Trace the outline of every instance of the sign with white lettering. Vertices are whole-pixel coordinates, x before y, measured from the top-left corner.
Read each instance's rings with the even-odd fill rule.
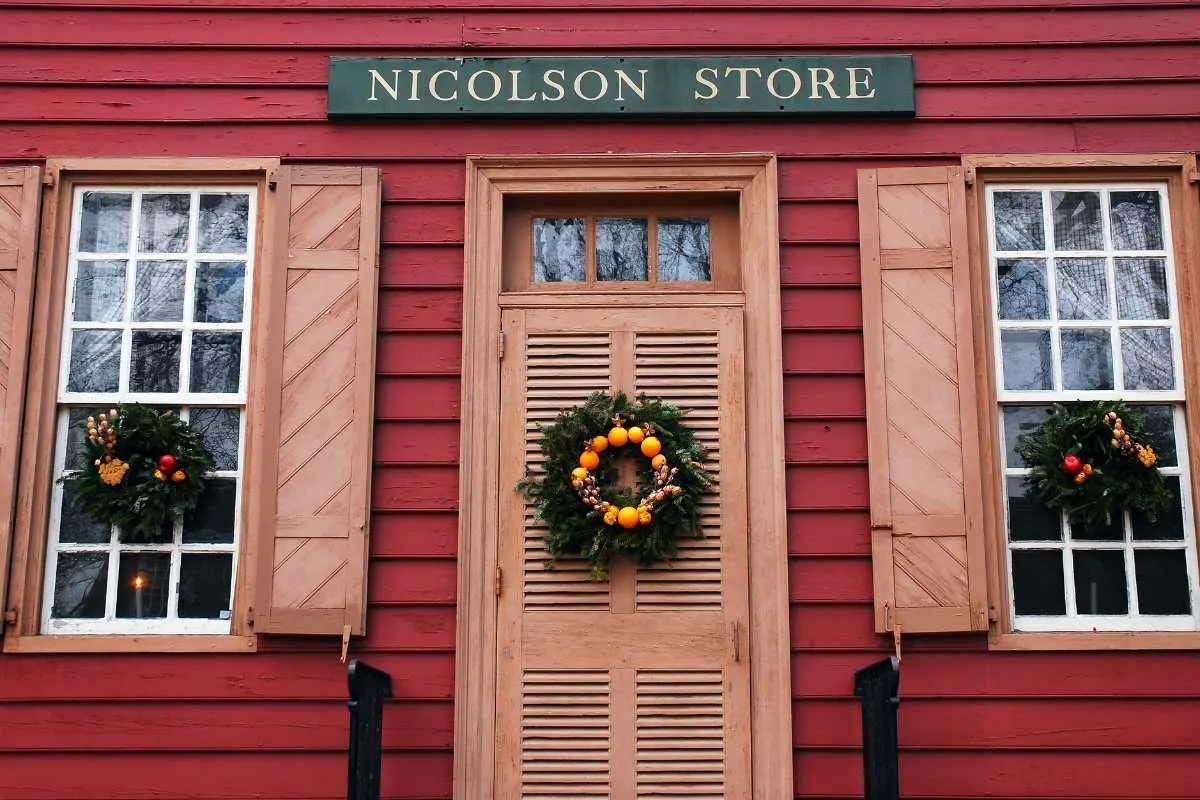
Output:
[[[766,115],[912,115],[914,111],[913,64],[909,55],[877,55],[873,56],[688,57],[387,58],[331,58],[327,112],[330,117],[379,116],[530,115]]]

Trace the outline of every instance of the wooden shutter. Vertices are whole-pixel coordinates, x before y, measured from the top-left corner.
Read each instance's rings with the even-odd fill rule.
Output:
[[[18,473],[20,435],[25,385],[40,206],[40,168],[36,167],[0,168],[0,424],[5,434],[0,437],[0,610],[6,609],[5,594],[13,534],[14,504]]]
[[[373,416],[379,210],[379,172],[373,168],[284,166],[278,172],[269,229],[270,262],[264,265],[258,300],[263,307],[254,331],[259,357],[255,365],[250,509],[251,531],[259,547],[254,629],[261,633],[320,634],[364,634]]]
[[[750,799],[750,710],[744,414],[741,310],[733,308],[669,309],[508,309],[502,318],[508,346],[502,367],[501,487],[512,487],[528,463],[541,461],[536,424],[550,422],[561,408],[579,403],[592,391],[616,388],[666,399],[689,411],[687,420],[706,444],[719,488],[702,499],[705,539],[684,538],[680,556],[670,565],[641,569],[619,562],[607,583],[590,583],[582,561],[565,559],[552,571],[544,570],[543,527],[515,491],[502,494],[500,529],[501,595],[499,599],[496,797],[613,798],[687,797],[691,800]]]
[[[965,195],[960,167],[863,170],[859,174],[859,191],[871,519],[877,631],[938,632],[986,630],[987,622],[982,507]]]

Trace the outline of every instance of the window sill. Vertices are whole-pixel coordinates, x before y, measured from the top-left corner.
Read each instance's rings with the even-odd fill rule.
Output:
[[[257,637],[237,635],[164,635],[50,635],[6,636],[3,647],[3,653],[148,653],[255,652],[257,648]]]
[[[1089,632],[1031,633],[993,632],[989,636],[989,649],[997,651],[1078,651],[1101,650],[1200,650],[1200,632]]]

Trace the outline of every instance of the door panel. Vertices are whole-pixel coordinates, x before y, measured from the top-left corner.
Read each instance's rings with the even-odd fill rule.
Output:
[[[497,798],[746,798],[751,798],[744,381],[741,308],[722,307],[643,309],[595,308],[506,310],[503,319],[508,351],[502,363],[499,557],[502,579],[498,609]],[[540,462],[537,423],[550,423],[561,409],[581,402],[592,392],[611,388],[662,398],[689,411],[686,420],[706,446],[716,488],[702,499],[703,539],[684,538],[673,564],[641,569],[626,561],[614,565],[609,582],[593,583],[583,560],[563,559],[547,572],[542,541],[544,529],[513,487],[529,464]]]

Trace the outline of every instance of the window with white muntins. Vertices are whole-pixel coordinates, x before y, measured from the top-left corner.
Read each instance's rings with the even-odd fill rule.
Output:
[[[73,194],[68,283],[57,399],[56,476],[78,465],[85,435],[85,419],[120,403],[141,403],[172,410],[201,432],[217,463],[199,507],[149,541],[127,541],[121,530],[96,523],[74,509],[62,483],[54,485],[48,542],[43,623],[44,633],[229,633],[239,536],[250,311],[257,195],[252,188],[179,186],[132,187],[79,187]]]
[[[1005,492],[1006,549],[1014,631],[1196,630],[1197,570],[1183,401],[1185,397],[1168,196],[1165,184],[992,185],[987,188],[987,219],[994,345]],[[1038,427],[1054,401],[1121,400],[1145,416],[1162,448],[1158,464],[1175,499],[1170,510],[1154,522],[1129,511],[1101,532],[1086,533],[1027,495],[1023,480],[1028,471],[1016,450],[1018,436]]]

